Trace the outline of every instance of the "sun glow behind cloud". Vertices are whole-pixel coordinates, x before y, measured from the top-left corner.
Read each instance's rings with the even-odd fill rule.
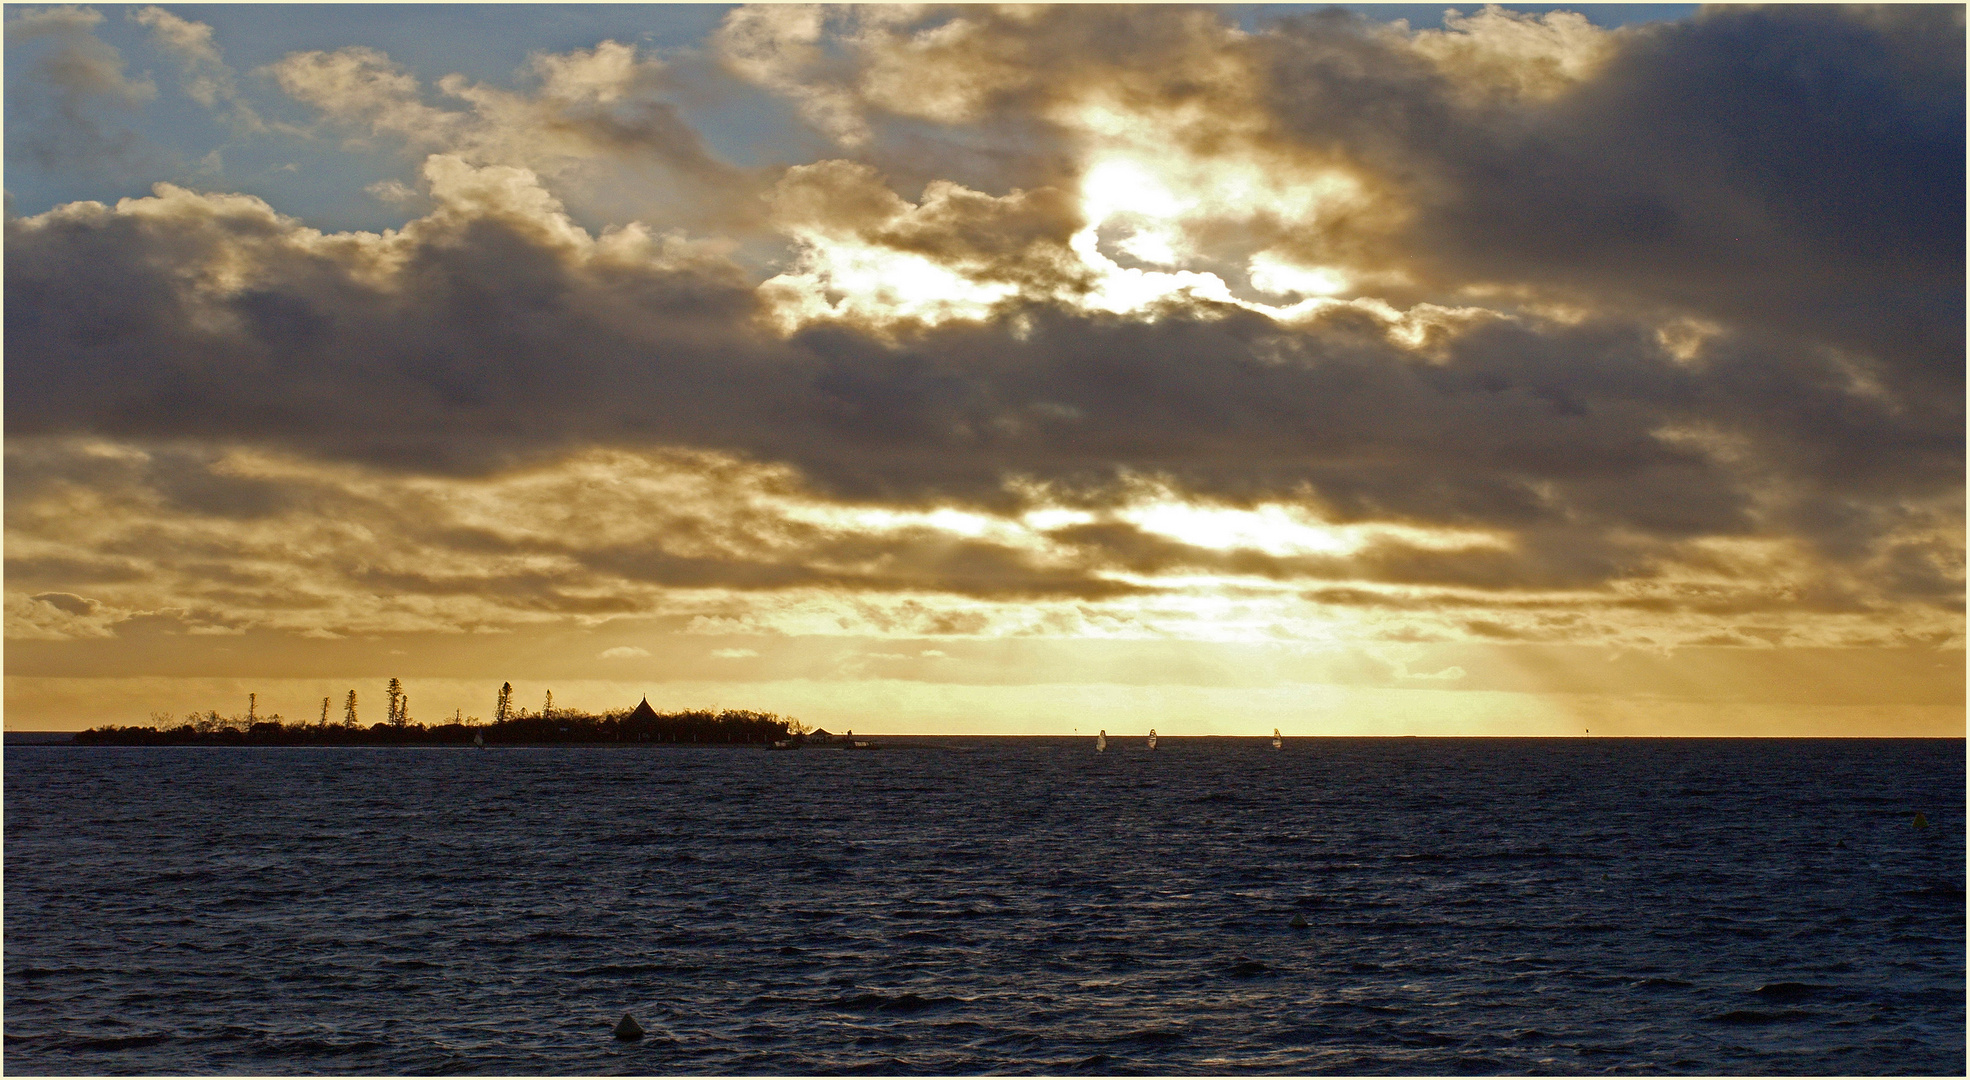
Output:
[[[405,477],[240,449],[216,458],[111,443],[41,444],[14,464],[37,494],[17,497],[6,542],[19,576],[32,582],[38,564],[87,565],[102,580],[81,596],[9,590],[9,636],[17,640],[89,637],[133,616],[173,621],[198,632],[308,631],[331,636],[481,630],[570,619],[596,626],[640,609],[693,613],[732,633],[1092,637],[1228,641],[1451,640],[1473,618],[1492,636],[1660,647],[1716,634],[1702,606],[1758,608],[1811,573],[1808,554],[1779,541],[1704,541],[1686,564],[1616,584],[1632,605],[1624,616],[1598,590],[1524,592],[1506,609],[1476,591],[1403,582],[1376,568],[1390,558],[1512,556],[1510,542],[1487,531],[1324,520],[1304,506],[1277,501],[1242,507],[1180,497],[1168,486],[1140,482],[1130,498],[1098,511],[1037,500],[1010,515],[948,505],[915,509],[821,499],[785,468],[700,453],[590,452],[550,466],[472,482]],[[252,508],[250,517],[215,517],[177,505],[185,490]],[[178,552],[222,553],[231,569],[219,583],[177,566]],[[1813,622],[1770,612],[1763,632],[1798,640]],[[1821,617],[1820,640],[1833,645],[1867,626],[1858,614],[1845,627]],[[1904,630],[1934,635],[1947,621],[1910,612]]]
[[[810,234],[795,237],[804,246],[793,268],[761,284],[759,292],[773,304],[777,323],[787,331],[818,319],[841,319],[878,326],[898,322],[933,325],[955,319],[978,320],[987,317],[998,303],[1018,294],[1017,286],[1006,283],[982,283],[924,256],[844,239]]]
[[[791,265],[759,287],[783,333],[820,319],[881,327],[986,319],[1012,299],[1139,316],[1166,304],[1204,301],[1291,319],[1315,313],[1354,284],[1357,273],[1335,263],[1312,263],[1273,240],[1327,228],[1329,217],[1375,218],[1362,183],[1338,167],[1310,163],[1246,141],[1207,155],[1172,153],[1165,134],[1153,120],[1123,115],[1111,102],[1091,101],[1055,111],[1062,124],[1086,133],[1070,206],[1060,211],[1080,223],[1068,236],[1035,234],[1015,269],[1002,258],[931,249],[926,229],[960,205],[1011,213],[1034,197],[1016,189],[1000,197],[940,180],[926,187],[920,202],[908,202],[875,171],[840,160],[791,170],[772,196],[781,230],[796,244]],[[1223,253],[1205,257],[1197,240],[1229,229],[1267,238],[1232,261],[1258,295],[1240,295],[1212,265]],[[1401,274],[1370,267],[1367,273],[1394,280]],[[1297,300],[1281,306],[1263,298],[1283,296]]]

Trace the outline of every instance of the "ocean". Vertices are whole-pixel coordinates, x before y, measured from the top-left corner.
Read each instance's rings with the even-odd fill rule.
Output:
[[[1276,1074],[1963,1074],[1965,1070],[1965,744],[1960,740],[1287,739],[1164,738],[1153,752],[1131,735],[1097,755],[1090,738],[875,738],[872,749],[772,752],[748,747],[262,748],[7,746],[4,763],[4,1071],[18,1074],[811,1074],[815,1073]],[[648,1033],[631,1043],[610,1034],[626,1012]]]

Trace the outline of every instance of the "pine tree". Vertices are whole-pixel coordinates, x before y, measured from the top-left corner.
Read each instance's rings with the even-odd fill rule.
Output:
[[[495,723],[503,722],[509,719],[511,712],[512,690],[511,684],[508,682],[503,684],[499,692],[494,713]]]
[[[326,728],[328,725],[328,716],[332,698],[324,696],[322,703],[320,718],[320,726]]]
[[[345,724],[352,727],[359,726],[357,715],[357,692],[352,689],[348,691],[344,706]]]
[[[387,722],[394,726],[402,726],[404,709],[403,702],[404,697],[400,680],[393,677],[386,688],[388,699],[388,709]]]
[[[543,718],[551,718],[553,714],[553,700],[551,690],[546,692],[542,714]]]

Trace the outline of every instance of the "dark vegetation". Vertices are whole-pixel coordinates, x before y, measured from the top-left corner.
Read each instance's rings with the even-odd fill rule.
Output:
[[[370,745],[520,745],[619,743],[722,744],[769,744],[785,740],[800,741],[806,729],[797,720],[749,710],[656,712],[647,704],[597,714],[554,708],[551,693],[540,712],[513,709],[510,684],[501,688],[493,722],[463,716],[431,727],[411,720],[401,687],[394,679],[389,690],[389,720],[364,727],[357,721],[355,691],[348,693],[341,722],[328,721],[328,699],[324,699],[320,722],[286,722],[277,714],[259,718],[250,695],[248,714],[222,717],[215,711],[189,714],[174,725],[167,714],[153,713],[151,726],[107,725],[82,731],[73,738],[76,744],[113,745],[245,745],[249,746]]]
[[[773,714],[740,710],[694,711],[634,717],[629,709],[598,714],[558,712],[550,716],[531,714],[489,723],[450,722],[430,727],[420,723],[357,725],[288,724],[274,718],[237,727],[223,719],[216,723],[185,722],[172,727],[107,725],[77,733],[76,744],[174,745],[340,745],[471,744],[477,735],[486,745],[641,742],[726,744],[765,743],[792,738],[789,722]]]

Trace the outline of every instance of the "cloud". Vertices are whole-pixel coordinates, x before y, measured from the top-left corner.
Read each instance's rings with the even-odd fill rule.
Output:
[[[397,145],[417,158],[439,153],[476,166],[514,166],[554,178],[565,190],[610,213],[630,208],[644,216],[667,215],[679,221],[741,224],[758,218],[757,177],[718,158],[667,99],[673,84],[662,61],[639,55],[636,46],[606,40],[590,50],[535,54],[530,60],[532,91],[509,90],[450,74],[436,81],[439,100],[462,104],[457,109],[429,103],[422,80],[380,50],[360,46],[292,53],[263,69],[289,97],[314,107],[332,127],[352,132],[357,144]]]
[[[1208,11],[1060,6],[1015,12],[969,8],[857,13],[743,9],[728,17],[723,43],[734,70],[807,105],[824,102],[822,127],[858,145],[876,139],[885,115],[998,135],[993,123],[1024,117],[1059,135],[1071,165],[1045,182],[1129,172],[1147,177],[1176,212],[1157,237],[1232,281],[1254,257],[1385,281],[1395,302],[1476,289],[1592,306],[1665,307],[1791,339],[1841,343],[1884,371],[1961,399],[1961,251],[1939,239],[1961,233],[1959,199],[1927,204],[1886,195],[1887,190],[1956,192],[1963,183],[1960,10],[1920,6],[1862,14],[1841,9],[1720,8],[1693,19],[1601,32],[1570,12],[1533,17],[1492,8],[1416,34],[1336,10],[1281,19],[1257,33],[1240,33]],[[1714,108],[1717,100],[1770,102],[1771,110]]]
[[[340,50],[295,52],[264,69],[290,97],[312,105],[337,121],[369,128],[372,132],[411,137],[443,145],[453,142],[466,117],[422,104],[420,81],[378,49],[349,46]]]
[[[813,79],[811,69],[827,62],[821,45],[825,23],[831,19],[839,25],[845,17],[821,7],[809,5],[753,5],[734,9],[727,17],[715,41],[723,62],[737,74],[794,98],[805,118],[839,142],[849,146],[866,143],[869,136],[853,93],[844,87]]]
[[[394,178],[369,184],[364,191],[385,202],[403,206],[414,206],[423,201],[419,192]]]
[[[433,156],[423,171],[434,211],[391,234],[320,235],[249,197],[203,195],[171,186],[114,208],[82,203],[9,224],[10,429],[19,432],[193,437],[214,430],[350,460],[470,473],[554,458],[589,442],[708,449],[788,464],[837,497],[948,500],[1008,510],[1021,504],[1013,479],[1108,504],[1124,496],[1128,475],[1160,476],[1185,493],[1238,500],[1295,496],[1337,518],[1511,530],[1516,554],[1382,551],[1389,579],[1480,584],[1593,582],[1635,572],[1693,539],[1796,529],[1861,558],[1908,517],[1862,509],[1878,498],[1919,506],[1950,498],[1961,481],[1950,414],[1879,387],[1828,378],[1828,359],[1747,334],[1723,332],[1695,369],[1664,348],[1649,326],[1613,316],[1563,323],[1523,315],[1433,326],[1420,353],[1375,309],[1341,304],[1294,323],[1223,305],[1169,306],[1152,322],[1016,300],[983,316],[905,330],[857,327],[849,310],[785,339],[765,330],[762,299],[716,246],[630,227],[592,236],[528,170]],[[856,233],[938,251],[954,229],[896,222],[912,212],[877,198]],[[948,550],[958,561],[999,558],[961,544]]]
[[[1412,48],[1433,60],[1444,74],[1471,94],[1501,94],[1511,98],[1543,100],[1555,99],[1594,77],[1617,47],[1612,35],[1594,26],[1580,12],[1552,11],[1538,15],[1507,10],[1488,4],[1478,12],[1469,16],[1446,12],[1442,29],[1416,32],[1410,43]]]
[[[156,97],[156,86],[147,78],[132,78],[126,73],[121,52],[93,34],[104,18],[92,7],[67,5],[33,8],[11,8],[5,24],[6,49],[35,55],[26,67],[29,92],[11,94],[9,126],[42,169],[70,168],[120,170],[144,164],[148,151],[136,133],[104,117],[103,106],[123,113],[140,107]]]
[[[10,613],[31,629],[71,614],[33,597],[85,591],[116,612],[170,612],[186,626],[467,631],[667,612],[719,631],[912,634],[1367,634],[1378,640],[1869,641],[1960,636],[1962,474],[1962,92],[1959,11],[1734,9],[1607,33],[1571,15],[1484,11],[1421,33],[1329,10],[1242,31],[1208,9],[1030,9],[736,10],[714,44],[729,69],[786,97],[839,146],[827,160],[745,171],[716,160],[680,117],[674,68],[619,42],[533,58],[522,90],[417,74],[367,47],[293,53],[266,70],[333,131],[405,151],[419,172],[369,188],[419,215],[387,232],[324,233],[254,197],[164,185],[113,205],[75,203],[6,223],[9,506]],[[204,28],[149,8],[139,15],[198,72],[223,63]],[[594,214],[600,191],[641,169],[653,216]],[[83,8],[11,20],[23,37],[88,34]]]
[[[43,593],[31,598],[45,603],[71,615],[81,616],[91,614],[101,606],[95,601],[67,593]]]
[[[36,73],[55,87],[78,98],[89,96],[113,99],[132,106],[155,98],[155,86],[147,80],[131,80],[125,73],[120,52],[94,36],[93,30],[103,22],[103,16],[94,8],[66,5],[52,7],[17,9],[19,13],[6,22],[6,43],[10,48],[45,38],[55,43],[55,49],[42,55],[36,64]]]
[[[794,268],[763,283],[760,290],[775,304],[777,321],[790,328],[821,318],[880,325],[900,319],[934,323],[951,317],[975,319],[988,316],[997,303],[1019,295],[1038,298],[1085,293],[1094,285],[1093,275],[1078,263],[1069,241],[1082,224],[1071,197],[1055,188],[994,197],[941,180],[926,186],[920,204],[908,204],[887,187],[871,166],[837,159],[788,169],[767,197],[774,225],[799,243],[802,252]]]
[[[12,625],[24,637],[242,632],[345,636],[498,631],[665,616],[720,634],[1122,638],[1284,641],[1491,639],[1658,647],[1706,639],[1733,625],[1801,643],[1952,641],[1958,614],[1939,601],[1962,584],[1945,544],[1899,544],[1881,557],[1914,580],[1823,565],[1795,543],[1665,550],[1647,572],[1606,581],[1484,561],[1503,549],[1447,535],[1339,527],[1333,551],[1277,555],[1250,547],[1226,515],[1261,528],[1277,511],[1215,510],[1222,535],[1187,544],[1118,519],[1166,523],[1183,506],[1167,488],[1104,523],[1054,528],[1052,518],[1089,511],[1039,510],[1027,521],[953,508],[919,511],[834,501],[803,485],[789,471],[705,454],[596,452],[479,479],[412,475],[253,452],[15,438],[8,453],[8,576]]]
[[[598,655],[602,659],[615,659],[646,658],[650,656],[650,652],[639,647],[629,646],[616,646],[603,651]]]
[[[225,63],[209,25],[183,19],[155,5],[130,12],[128,17],[150,29],[161,46],[178,60],[184,69],[183,90],[194,100],[210,110],[223,104],[228,108],[228,121],[238,133],[266,131],[266,125],[251,106],[240,97],[233,69]]]
[[[733,659],[752,658],[760,655],[756,650],[740,648],[713,649],[710,654],[716,658]]]
[[[112,610],[99,601],[64,592],[48,592],[29,596],[10,594],[6,602],[6,634],[9,639],[61,641],[115,636],[113,626],[133,613]]]

